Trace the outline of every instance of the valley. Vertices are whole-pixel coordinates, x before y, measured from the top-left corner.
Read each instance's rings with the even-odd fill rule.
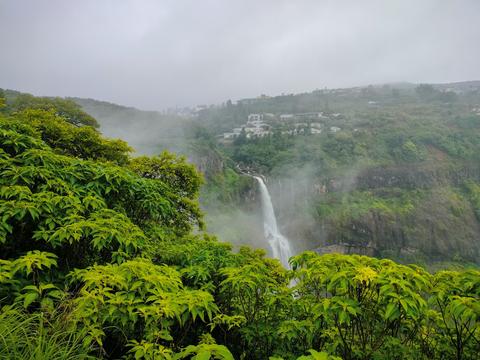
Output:
[[[476,111],[480,102],[479,82],[430,85],[401,84],[345,89],[317,90],[310,93],[246,99],[214,106],[206,106],[181,114],[148,113],[118,106],[114,112],[103,104],[92,100],[73,99],[100,122],[100,128],[106,135],[117,137],[123,130],[130,143],[142,153],[158,153],[163,147],[183,154],[196,165],[207,180],[200,193],[202,206],[206,211],[208,229],[227,241],[270,249],[263,235],[258,184],[241,174],[244,170],[265,176],[279,221],[279,228],[291,239],[294,252],[304,251],[356,253],[426,264],[446,261],[476,263],[480,257],[480,231],[478,193],[480,176],[479,155],[480,117]]]

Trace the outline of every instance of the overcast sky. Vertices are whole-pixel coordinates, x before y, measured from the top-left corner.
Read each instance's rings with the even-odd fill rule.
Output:
[[[175,106],[218,103],[262,94],[275,95],[282,93],[303,92],[326,87],[345,87],[399,81],[422,82],[445,82],[480,79],[480,0],[289,0],[0,0],[0,87],[46,95],[89,97],[147,109],[162,109]]]

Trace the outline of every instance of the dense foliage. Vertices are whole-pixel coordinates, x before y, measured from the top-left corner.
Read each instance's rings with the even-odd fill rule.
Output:
[[[77,359],[100,358],[155,359],[381,359],[475,359],[480,351],[480,271],[444,271],[432,274],[421,268],[363,256],[334,254],[321,256],[310,251],[291,258],[291,270],[284,269],[277,260],[265,257],[264,251],[244,247],[235,253],[230,246],[201,231],[202,222],[198,204],[198,196],[201,179],[191,165],[171,154],[131,159],[125,155],[127,148],[108,148],[110,142],[91,129],[91,145],[83,142],[81,155],[67,143],[79,128],[49,110],[25,109],[0,116],[0,359]],[[478,195],[476,184],[470,184],[467,190]]]
[[[41,110],[54,112],[56,115],[60,116],[70,123],[79,126],[90,126],[97,127],[99,126],[95,118],[94,118],[82,110],[78,104],[71,100],[55,97],[57,98],[37,97],[28,94],[9,91],[9,110],[15,112],[30,109]]]

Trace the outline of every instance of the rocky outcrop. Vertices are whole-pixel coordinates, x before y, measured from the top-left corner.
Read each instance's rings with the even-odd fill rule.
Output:
[[[335,244],[322,246],[313,250],[320,254],[336,253],[345,254],[359,254],[369,256],[375,256],[377,251],[374,247],[366,246],[353,245],[348,243],[343,243],[339,244]]]
[[[480,164],[462,162],[457,164],[440,162],[411,165],[366,168],[344,177],[303,181],[286,180],[272,181],[274,189],[275,208],[279,210],[280,223],[284,225],[283,231],[292,239],[297,239],[297,250],[314,249],[320,253],[329,252],[354,253],[415,261],[459,258],[478,263],[480,259],[480,223],[473,206],[462,186],[467,181],[480,182]],[[367,207],[358,214],[348,213],[342,214],[332,213],[323,216],[315,215],[315,205],[323,202],[328,206],[329,199],[337,204],[339,210],[348,208],[349,194],[352,191],[363,194],[359,201],[364,201]],[[406,210],[400,205],[384,209],[381,205],[368,208],[368,196],[381,201],[396,202],[403,196],[411,197],[411,207]],[[345,207],[338,205],[347,195]]]
[[[207,179],[212,177],[224,170],[224,163],[223,159],[219,153],[207,147],[200,148],[198,147],[190,154],[189,159],[196,166],[198,171],[202,173]]]
[[[334,217],[327,219],[319,219],[324,225],[324,234],[319,234],[316,241],[312,239],[312,247],[321,252],[359,253],[359,254],[391,257],[416,261],[420,259],[439,260],[458,258],[473,262],[479,262],[480,256],[480,224],[470,203],[449,187],[438,187],[425,191],[410,213],[393,213],[379,209],[371,209],[360,216],[354,218],[350,217],[338,219]]]
[[[409,189],[428,188],[449,185],[457,186],[468,180],[480,181],[480,165],[477,163],[464,163],[455,165],[447,164],[422,164],[398,166],[369,168],[360,171],[355,180],[355,188],[361,190],[389,187],[396,187]]]

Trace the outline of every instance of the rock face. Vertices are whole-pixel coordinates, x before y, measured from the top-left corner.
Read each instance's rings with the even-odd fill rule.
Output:
[[[308,185],[304,183],[293,184],[289,181],[280,182],[276,188],[277,201],[276,208],[280,209],[279,222],[283,224],[285,234],[292,239],[297,239],[297,250],[313,249],[321,253],[330,252],[355,253],[372,256],[391,257],[408,261],[439,260],[458,258],[478,263],[480,256],[480,216],[463,188],[466,181],[480,182],[480,164],[472,164],[436,165],[430,163],[423,166],[399,166],[368,168],[361,171],[354,177],[312,180]],[[336,204],[330,214],[315,214],[315,207],[319,203],[329,206],[334,200]],[[356,201],[355,194],[362,194],[360,210],[346,212],[347,207],[357,206],[348,201]],[[401,197],[408,197],[406,204],[396,205]],[[297,209],[285,209],[285,204],[293,204]],[[310,213],[298,210],[310,207]],[[391,203],[395,204],[389,207],[383,205]]]
[[[202,173],[206,178],[210,178],[223,171],[224,167],[224,162],[220,154],[214,151],[209,148],[205,147],[203,148],[198,148],[189,156],[189,160],[196,166],[198,171]]]
[[[317,253],[322,254],[334,253],[351,254],[359,254],[369,256],[375,256],[375,248],[366,246],[365,247],[361,246],[357,246],[346,243],[341,244],[335,244],[323,246],[318,248],[314,249]]]
[[[455,166],[449,165],[444,165],[436,166],[432,165],[421,167],[414,165],[409,166],[381,167],[365,169],[359,173],[355,180],[355,187],[360,190],[371,189],[375,189],[385,187],[395,187],[412,189],[425,188],[431,188],[437,186],[444,186],[448,185],[459,186],[466,180],[471,180],[480,181],[480,165],[477,163],[468,163],[466,164],[459,164]]]
[[[459,256],[470,261],[478,261],[480,254],[480,226],[473,210],[465,200],[452,200],[450,191],[445,189],[435,189],[422,199],[410,214],[390,214],[377,210],[371,210],[356,219],[346,219],[341,223],[325,221],[327,244],[341,245],[341,252],[348,253],[353,252],[368,255],[411,258],[422,256],[434,260],[447,259]]]

